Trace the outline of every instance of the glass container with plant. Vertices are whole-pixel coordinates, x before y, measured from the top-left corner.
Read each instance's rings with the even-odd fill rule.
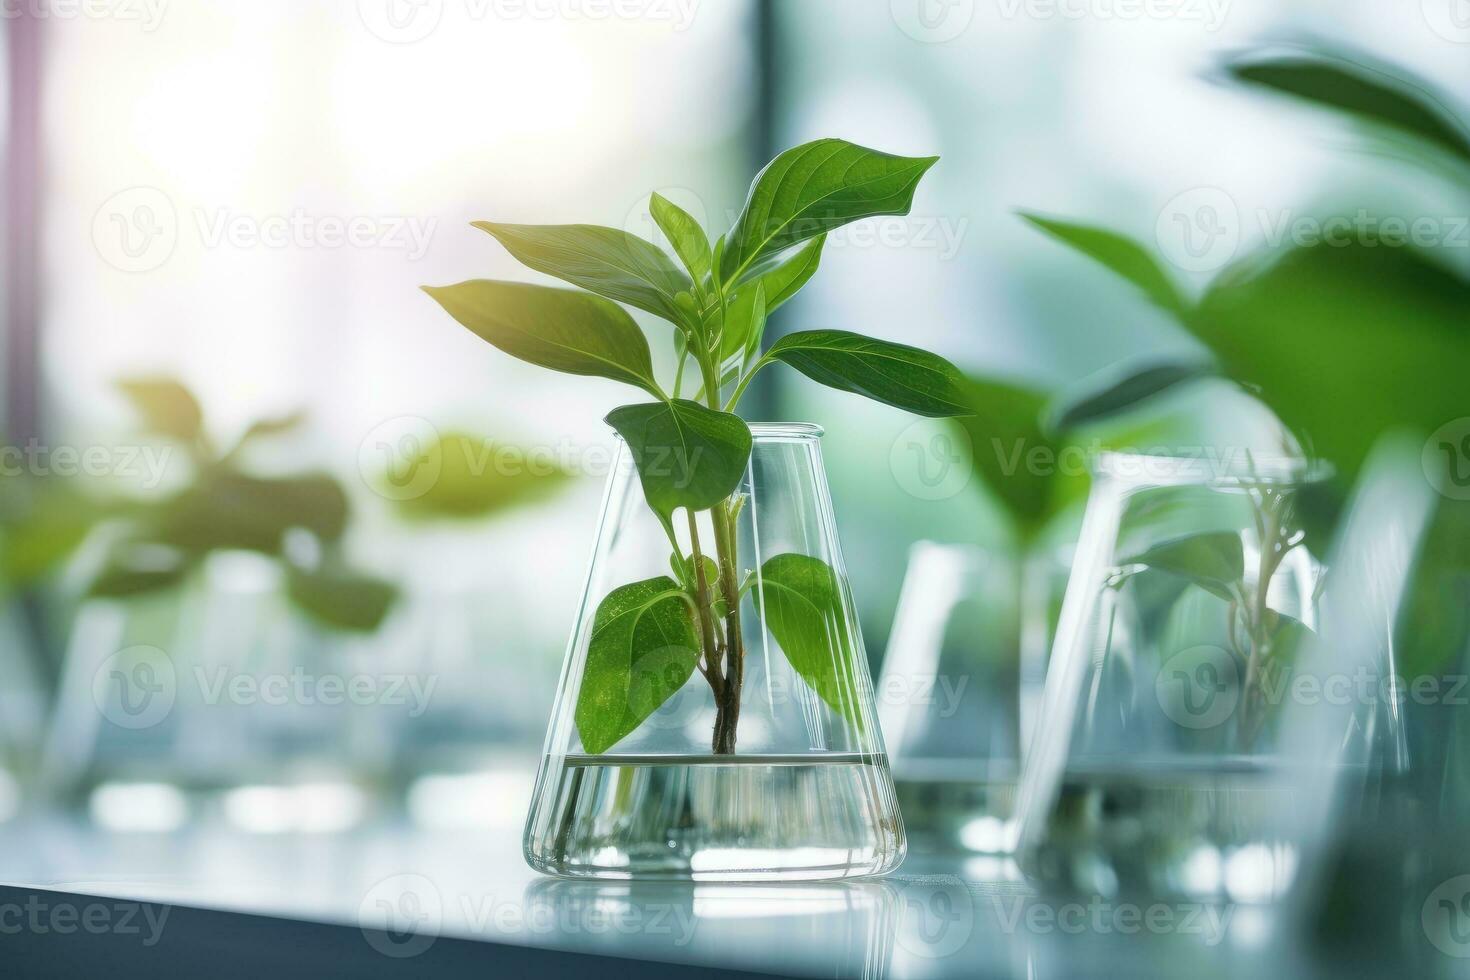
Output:
[[[865,217],[908,213],[918,181],[937,159],[889,155],[834,138],[790,148],[760,172],[733,227],[713,242],[687,213],[655,193],[650,211],[676,256],[622,230],[586,225],[535,226],[477,222],[525,265],[586,290],[480,280],[426,290],[460,323],[507,354],[557,371],[612,379],[640,389],[655,400],[616,408],[606,419],[620,437],[620,461],[610,479],[582,613],[573,631],[525,839],[531,866],[550,873],[592,877],[825,878],[887,872],[901,860],[905,842],[875,716],[865,657],[836,536],[815,425],[750,425],[735,412],[754,376],[779,361],[821,383],[931,418],[966,414],[960,375],[948,361],[926,351],[837,329],[789,333],[762,351],[766,323],[816,272],[826,232]],[[655,377],[648,341],[623,304],[671,323],[676,369],[667,385]]]

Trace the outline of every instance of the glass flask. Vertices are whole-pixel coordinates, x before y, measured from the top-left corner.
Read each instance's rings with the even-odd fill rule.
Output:
[[[1004,550],[923,541],[913,545],[877,690],[880,718],[891,755],[896,788],[909,833],[936,847],[997,854],[1006,850],[1028,721],[1033,724],[1066,571],[1047,550],[1021,560]]]
[[[815,425],[754,425],[751,462],[731,499],[693,516],[679,510],[668,530],[647,506],[626,446],[621,445],[608,484],[581,610],[572,632],[523,842],[526,859],[535,870],[566,877],[720,880],[819,880],[887,873],[901,862],[906,843],[877,719],[864,649],[841,555]],[[722,659],[712,680],[700,655],[702,622],[679,592],[678,578],[695,579],[694,545],[713,569],[714,512],[721,507],[733,526],[725,551],[740,583],[736,632],[744,656]],[[659,624],[642,638],[619,646],[628,586],[664,595],[639,607]],[[726,638],[733,617],[722,608]]]
[[[1104,895],[1131,890],[1260,901],[1280,894],[1293,872],[1294,857],[1279,841],[1279,815],[1296,765],[1282,749],[1300,651],[1317,632],[1322,543],[1305,533],[1303,501],[1327,475],[1299,459],[1201,457],[1195,460],[1105,453],[1099,457],[1048,673],[1042,709],[1018,799],[1020,853],[1028,874]]]

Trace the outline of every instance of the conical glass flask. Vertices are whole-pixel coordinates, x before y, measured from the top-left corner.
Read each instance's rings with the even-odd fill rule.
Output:
[[[677,513],[669,531],[647,506],[626,446],[621,446],[607,488],[583,602],[571,636],[525,835],[525,858],[538,871],[570,877],[723,880],[832,879],[886,873],[902,861],[906,842],[877,720],[867,663],[836,534],[819,444],[821,429],[808,425],[754,425],[750,465],[727,506],[734,532],[718,539],[711,512]],[[719,663],[712,679],[696,631],[706,627],[685,596],[698,586],[694,555],[702,556],[713,576],[714,541],[721,540],[740,582],[736,637],[744,656]],[[728,628],[731,610],[718,609]]]

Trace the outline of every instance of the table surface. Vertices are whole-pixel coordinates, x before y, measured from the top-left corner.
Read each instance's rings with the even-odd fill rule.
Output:
[[[1307,975],[1328,972],[1301,952],[1293,916],[1277,905],[1206,906],[1180,902],[1044,896],[1004,858],[929,855],[914,847],[900,872],[882,880],[758,885],[686,883],[593,883],[546,878],[530,871],[520,856],[520,827],[507,816],[481,827],[425,828],[400,817],[337,833],[249,833],[225,826],[197,826],[160,833],[104,832],[85,819],[51,814],[18,818],[0,829],[1,879],[23,887],[362,927],[362,941],[389,958],[406,963],[444,937],[766,973],[831,977],[1002,977]]]

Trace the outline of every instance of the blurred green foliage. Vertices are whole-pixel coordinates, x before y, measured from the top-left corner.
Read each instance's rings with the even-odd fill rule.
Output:
[[[474,520],[545,500],[566,486],[572,475],[562,463],[521,448],[460,432],[448,432],[424,448],[411,465],[438,474],[426,493],[395,501],[402,515],[416,519],[450,518]],[[383,473],[378,480],[383,487],[390,484],[389,474]]]

